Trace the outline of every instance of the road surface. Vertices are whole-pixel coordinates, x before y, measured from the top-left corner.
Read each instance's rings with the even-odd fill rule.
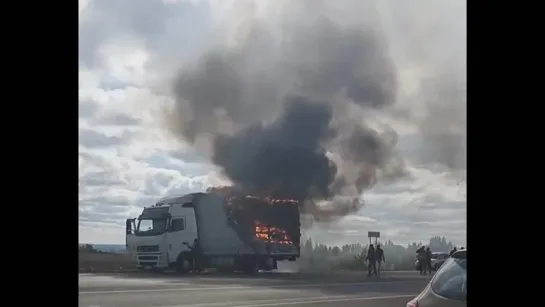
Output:
[[[381,277],[367,277],[362,273],[347,273],[323,274],[293,273],[261,274],[250,276],[235,274],[224,276],[212,273],[186,276],[144,274],[79,274],[79,307],[196,307],[278,307],[289,306],[348,307],[352,306],[383,307],[405,306],[408,301],[421,291],[429,280],[429,276],[421,276],[416,272],[384,272]]]

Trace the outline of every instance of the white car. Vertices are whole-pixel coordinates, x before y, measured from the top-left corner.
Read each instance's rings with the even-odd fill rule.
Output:
[[[414,299],[407,303],[407,307],[467,307],[467,250],[459,250],[450,257],[446,259],[445,264],[438,270],[424,290]]]

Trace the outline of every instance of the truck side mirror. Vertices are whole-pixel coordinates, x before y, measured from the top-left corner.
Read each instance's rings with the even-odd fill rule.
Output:
[[[133,227],[134,219],[127,219],[126,222],[126,234],[128,235],[133,234]]]

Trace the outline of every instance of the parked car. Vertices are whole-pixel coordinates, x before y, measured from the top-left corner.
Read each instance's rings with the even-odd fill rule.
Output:
[[[431,266],[433,271],[437,271],[449,257],[449,253],[439,252],[432,252],[431,261]],[[420,262],[417,258],[417,260],[415,260],[415,269],[420,272]]]
[[[414,299],[407,303],[407,307],[463,307],[467,306],[467,250],[461,250],[456,252],[445,261],[422,292]]]
[[[443,264],[446,260],[446,259],[450,257],[449,253],[439,252],[434,252],[432,253],[431,262],[431,266],[434,271],[437,271]]]

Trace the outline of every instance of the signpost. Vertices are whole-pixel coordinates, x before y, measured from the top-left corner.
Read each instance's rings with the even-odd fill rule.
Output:
[[[375,238],[375,246],[377,243],[378,238],[380,238],[380,232],[372,231],[370,231],[368,232],[369,244],[373,244],[372,243],[371,239],[374,238]]]

